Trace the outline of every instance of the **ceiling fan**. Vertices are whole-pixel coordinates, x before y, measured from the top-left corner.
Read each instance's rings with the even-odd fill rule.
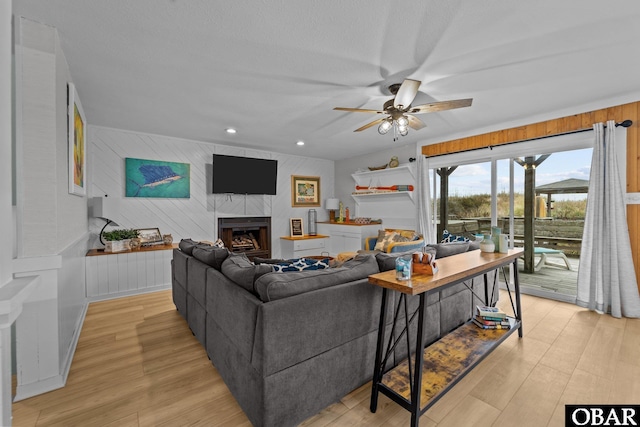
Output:
[[[394,130],[394,140],[397,140],[397,135],[404,136],[408,134],[408,126],[417,131],[427,126],[418,118],[413,115],[441,111],[471,106],[472,98],[447,101],[436,102],[414,106],[410,106],[416,96],[421,82],[416,80],[409,79],[405,79],[402,84],[394,84],[389,87],[389,91],[396,96],[384,103],[382,111],[369,109],[335,107],[334,110],[353,112],[358,112],[378,114],[382,114],[387,116],[370,122],[355,130],[354,132],[359,132],[379,124],[378,133],[385,135],[392,127]]]

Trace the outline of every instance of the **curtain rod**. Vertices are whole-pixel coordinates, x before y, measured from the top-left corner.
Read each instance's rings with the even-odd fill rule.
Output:
[[[509,142],[501,144],[495,146],[500,146],[513,144],[517,143],[528,142],[552,137],[569,135],[584,132],[593,131],[593,128],[586,128],[573,131],[548,135],[521,140]],[[627,119],[621,122],[615,124],[615,128],[621,126],[627,128],[633,124],[632,120]],[[488,147],[491,151],[494,146],[489,145],[489,146],[475,148],[454,152],[457,153],[466,152],[484,149]],[[430,156],[426,156],[424,157],[431,158],[440,156],[444,155],[453,154],[455,153],[444,153]],[[606,124],[604,127],[607,128]]]

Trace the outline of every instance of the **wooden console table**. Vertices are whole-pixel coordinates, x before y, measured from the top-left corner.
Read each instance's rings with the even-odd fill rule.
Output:
[[[115,252],[105,252],[104,249],[91,249],[87,252],[86,256],[114,255],[125,253],[131,253],[146,252],[164,250],[170,250],[178,248],[178,243],[173,243],[168,245],[167,244],[157,245],[143,246],[137,249],[133,250],[130,249],[125,251]]]
[[[382,392],[411,413],[411,426],[418,427],[420,416],[502,342],[516,330],[522,338],[522,322],[517,260],[522,254],[523,248],[516,248],[504,253],[484,253],[476,250],[437,260],[439,270],[435,275],[415,274],[407,281],[397,281],[393,270],[369,276],[369,282],[383,288],[370,409],[374,414],[377,409],[378,393]],[[502,269],[508,292],[510,285],[505,269],[509,264],[513,265],[514,277],[515,305],[509,292],[514,317],[509,317],[511,329],[481,329],[471,322],[466,323],[424,349],[423,330],[428,295],[466,281],[480,274],[484,274],[484,304],[489,305],[487,272]],[[413,367],[409,349],[408,358],[385,373],[385,367],[397,344],[403,339],[408,339],[409,323],[417,316],[406,313],[407,295],[419,295],[417,334]],[[388,302],[388,290],[401,292],[401,300],[396,307],[390,338],[385,350],[386,306]],[[403,299],[405,326],[403,330],[395,334],[395,329]],[[422,363],[425,359],[429,361],[430,370]]]

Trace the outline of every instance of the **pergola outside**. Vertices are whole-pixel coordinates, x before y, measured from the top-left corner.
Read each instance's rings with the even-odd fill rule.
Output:
[[[588,193],[589,185],[589,181],[587,180],[570,178],[565,180],[534,187],[536,196],[543,194],[547,194],[546,203],[546,216],[551,217],[552,201],[552,194],[571,194]]]

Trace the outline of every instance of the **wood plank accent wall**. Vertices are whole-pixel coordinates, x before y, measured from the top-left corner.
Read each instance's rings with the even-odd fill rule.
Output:
[[[604,122],[611,120],[618,122],[628,119],[633,120],[633,125],[627,129],[627,192],[640,192],[640,141],[639,125],[640,121],[640,101],[631,103],[588,112],[532,124],[492,132],[430,145],[422,146],[422,154],[426,156],[433,156],[510,143],[543,136],[559,134],[592,127],[593,123]],[[629,204],[627,208],[627,218],[637,281],[640,290],[640,205]]]

